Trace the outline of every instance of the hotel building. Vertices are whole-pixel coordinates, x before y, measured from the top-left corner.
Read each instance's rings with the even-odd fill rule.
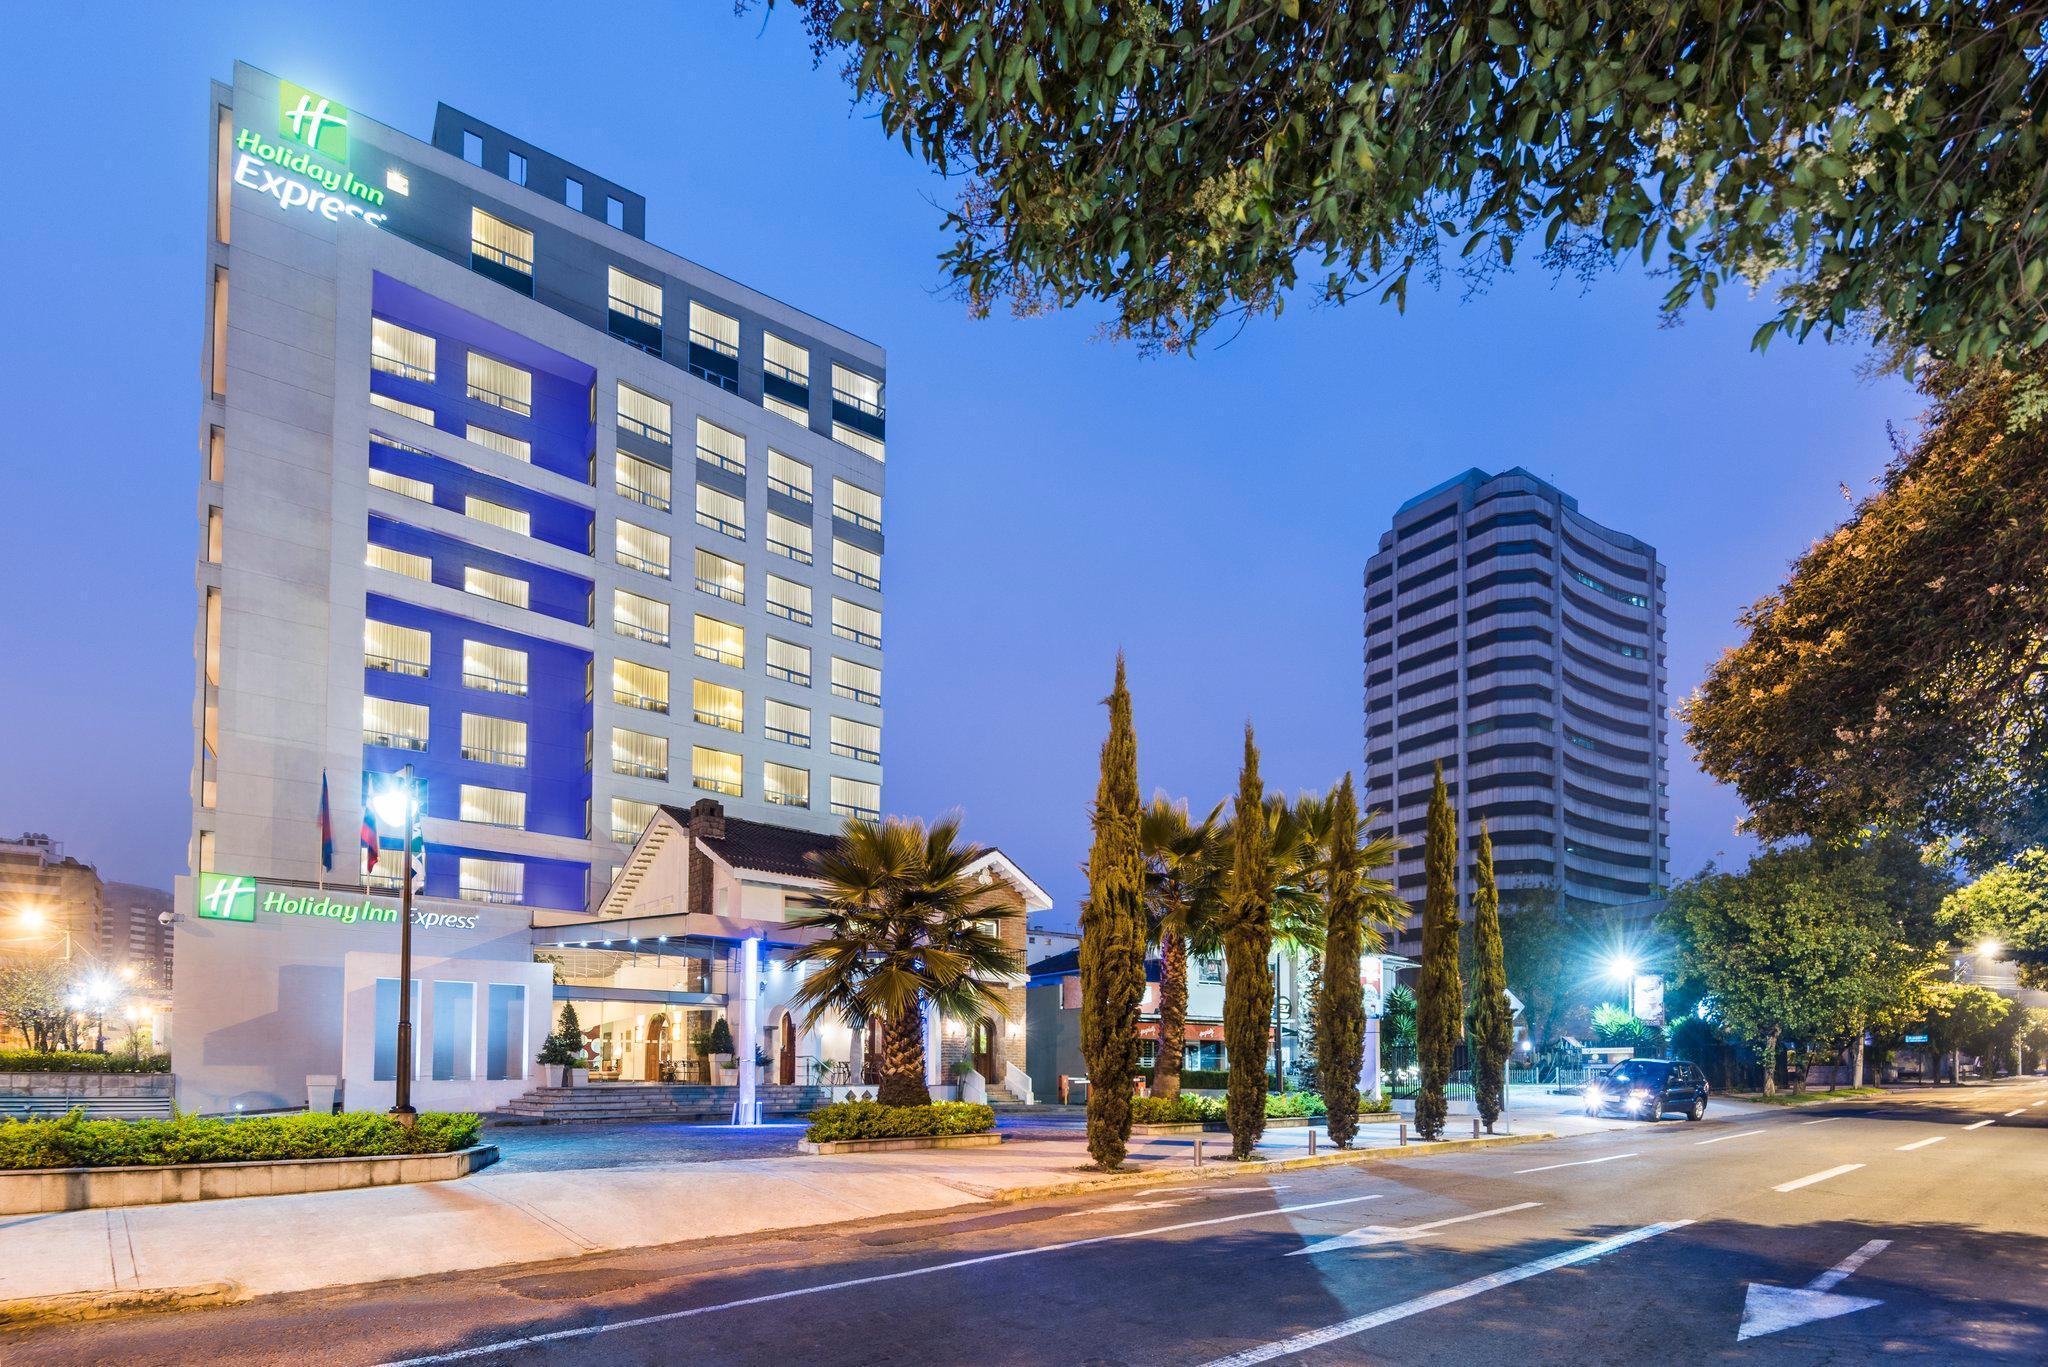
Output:
[[[1409,500],[1399,508],[1364,573],[1366,801],[1407,844],[1395,868],[1398,893],[1419,912],[1424,890],[1423,845],[1432,776],[1439,766],[1462,823],[1461,896],[1469,893],[1471,858],[1482,820],[1491,832],[1500,887],[1560,896],[1575,905],[1643,910],[1654,906],[1669,877],[1664,571],[1652,546],[1585,517],[1576,499],[1518,467],[1493,475],[1473,468]],[[1419,916],[1393,949],[1419,953]]]

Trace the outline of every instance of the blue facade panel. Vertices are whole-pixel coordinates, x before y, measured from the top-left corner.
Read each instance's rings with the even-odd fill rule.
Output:
[[[530,521],[530,537],[583,555],[591,552],[592,511],[552,497],[532,489],[484,475],[458,463],[419,451],[395,447],[373,439],[369,459],[370,468],[426,482],[434,487],[433,505],[463,515],[466,497],[473,495],[528,514]]]

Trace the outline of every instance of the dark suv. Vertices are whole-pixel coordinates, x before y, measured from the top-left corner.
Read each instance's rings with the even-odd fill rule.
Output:
[[[1613,1112],[1626,1117],[1656,1120],[1671,1112],[1682,1113],[1688,1121],[1698,1121],[1704,1117],[1710,1089],[1700,1069],[1689,1063],[1673,1060],[1627,1059],[1587,1084],[1585,1091],[1585,1112],[1591,1117]]]

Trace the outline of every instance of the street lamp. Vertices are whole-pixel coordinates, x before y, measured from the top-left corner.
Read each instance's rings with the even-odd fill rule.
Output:
[[[1996,959],[2002,952],[2003,947],[2000,941],[1995,938],[1985,938],[1976,947],[1976,955],[1981,959]]]
[[[105,1054],[104,1021],[107,1008],[120,995],[120,985],[103,974],[98,974],[82,983],[71,1001],[75,1009],[91,1009],[95,1018],[95,1052]]]
[[[413,768],[409,763],[394,776],[383,777],[370,801],[379,824],[396,827],[401,831],[400,930],[400,955],[394,1101],[390,1114],[402,1125],[411,1126],[418,1115],[411,1103],[413,1068],[411,1001],[413,830],[417,804]]]

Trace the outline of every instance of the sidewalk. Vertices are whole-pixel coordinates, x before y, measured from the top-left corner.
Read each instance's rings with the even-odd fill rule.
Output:
[[[752,1234],[1149,1183],[1234,1177],[1300,1164],[1417,1157],[1473,1147],[1454,1120],[1448,1142],[1396,1148],[1396,1125],[1362,1126],[1360,1142],[1375,1147],[1338,1154],[1318,1132],[1319,1156],[1309,1158],[1309,1127],[1270,1130],[1260,1148],[1273,1167],[1227,1163],[1228,1135],[1203,1135],[1208,1163],[1192,1166],[1195,1136],[1153,1136],[1133,1143],[1129,1173],[1088,1173],[1084,1136],[1027,1139],[984,1150],[926,1150],[820,1157],[701,1161],[662,1166],[503,1172],[491,1169],[453,1182],[0,1218],[0,1326],[36,1319],[81,1317],[139,1306],[217,1303],[264,1295],[566,1258],[602,1251]],[[1487,1145],[1552,1137],[1544,1130],[1478,1141]]]

